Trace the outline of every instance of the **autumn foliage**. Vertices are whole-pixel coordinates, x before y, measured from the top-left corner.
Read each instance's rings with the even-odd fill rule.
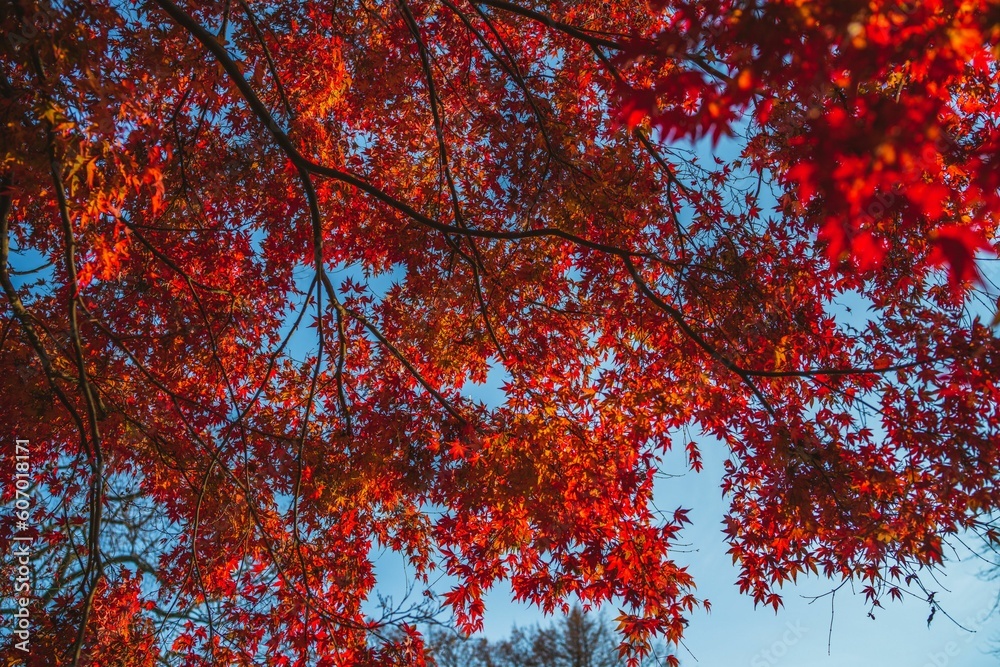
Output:
[[[692,612],[708,605],[672,550],[687,520],[684,509],[663,515],[651,506],[654,480],[667,450],[683,451],[696,472],[702,433],[729,449],[722,487],[731,503],[724,528],[743,590],[761,604],[779,606],[778,586],[807,573],[854,580],[875,605],[941,563],[949,536],[974,534],[994,541],[993,515],[1000,505],[1000,343],[989,326],[998,293],[990,279],[1000,210],[999,6],[995,1],[941,2],[399,0],[382,2],[298,0],[76,0],[54,4],[14,0],[0,7],[0,285],[3,291],[1,405],[5,419],[2,502],[14,504],[13,438],[31,439],[34,563],[32,660],[39,665],[254,664],[323,665],[422,664],[425,649],[416,624],[435,614],[436,593],[464,631],[481,627],[484,591],[505,580],[521,599],[547,610],[609,602],[617,609],[624,651],[638,657],[652,635],[677,643]],[[384,549],[406,558],[416,586],[411,602],[377,611],[374,560]],[[21,530],[5,511],[0,526],[5,554]],[[0,601],[7,607],[14,575],[2,571]],[[503,389],[501,398],[483,402],[483,384]]]

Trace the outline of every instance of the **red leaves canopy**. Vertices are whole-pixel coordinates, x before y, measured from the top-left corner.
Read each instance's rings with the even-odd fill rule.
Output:
[[[722,485],[732,502],[725,529],[743,589],[763,604],[780,605],[775,586],[808,572],[861,580],[875,602],[941,559],[947,536],[972,529],[993,540],[989,518],[999,505],[1000,346],[974,305],[997,297],[976,262],[995,250],[998,201],[997,64],[1000,11],[995,3],[727,2],[392,2],[78,3],[66,10],[21,0],[2,16],[0,266],[4,300],[2,398],[10,433],[30,438],[36,560],[35,621],[44,662],[65,664],[135,646],[135,665],[153,653],[184,664],[420,664],[424,649],[413,624],[431,612],[432,601],[376,613],[362,603],[376,588],[373,560],[383,547],[401,553],[424,588],[443,569],[456,584],[442,599],[466,630],[481,625],[484,591],[506,579],[520,598],[552,610],[572,599],[619,605],[625,646],[639,652],[652,632],[677,641],[698,599],[691,577],[671,553],[687,515],[660,516],[650,505],[661,453],[682,446],[693,470],[702,466],[690,429],[715,436],[731,451]],[[683,141],[707,137],[740,149],[739,157],[707,163]],[[483,383],[502,382],[503,400],[485,404],[472,398]],[[0,521],[4,545],[23,528],[7,516]],[[868,306],[866,317],[842,318],[844,304]]]

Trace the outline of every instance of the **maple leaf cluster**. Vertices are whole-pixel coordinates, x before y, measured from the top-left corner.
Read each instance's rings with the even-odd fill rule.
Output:
[[[1000,7],[994,2],[855,2],[817,3],[792,1],[749,6],[741,2],[662,3],[670,23],[656,36],[639,36],[617,56],[621,60],[649,60],[640,77],[619,82],[623,119],[631,128],[647,119],[664,137],[731,136],[741,125],[752,124],[744,156],[781,184],[798,216],[823,240],[834,271],[868,273],[879,268],[892,251],[905,252],[918,268],[946,266],[953,291],[960,292],[965,281],[982,281],[975,264],[977,253],[991,250],[990,239],[1000,207],[996,169],[997,151],[995,86],[1000,35]]]
[[[153,664],[420,665],[426,656],[418,625],[445,608],[465,632],[482,628],[485,593],[500,582],[545,611],[615,604],[625,653],[638,661],[655,635],[677,644],[692,613],[708,606],[675,550],[688,514],[655,510],[652,491],[668,450],[682,450],[693,472],[702,468],[698,434],[716,438],[729,453],[721,484],[731,503],[724,529],[743,589],[761,604],[780,606],[779,586],[803,573],[860,581],[874,605],[942,563],[948,537],[973,533],[995,542],[992,517],[1000,504],[1000,342],[986,323],[997,295],[987,269],[997,245],[997,68],[1000,10],[994,2],[560,2],[409,0],[391,2],[84,0],[63,4],[17,0],[0,12],[0,286],[4,294],[0,394],[8,432],[32,440],[35,647],[37,664]],[[388,549],[408,563],[417,598],[377,607],[376,559]],[[7,514],[0,518],[0,547],[19,529]],[[738,154],[706,159],[706,138]],[[14,457],[4,457],[0,479],[14,480]],[[501,400],[478,401],[484,386],[499,387]],[[442,572],[454,585],[438,598],[434,583]],[[15,488],[3,482],[2,502],[12,504]]]

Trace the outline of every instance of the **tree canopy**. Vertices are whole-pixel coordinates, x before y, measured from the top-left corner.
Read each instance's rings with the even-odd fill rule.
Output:
[[[948,538],[974,533],[991,543],[1000,495],[1000,344],[989,323],[998,293],[988,270],[997,247],[1000,6],[995,1],[593,0],[267,0],[13,0],[0,7],[0,285],[3,295],[0,401],[6,426],[0,488],[7,508],[30,495],[30,514],[0,517],[0,542],[9,550],[31,539],[30,652],[37,664],[420,664],[424,659],[418,623],[435,613],[438,574],[454,583],[439,599],[466,632],[482,626],[484,591],[505,580],[519,599],[549,610],[613,604],[625,652],[637,659],[653,636],[676,645],[692,612],[708,605],[673,550],[687,519],[685,508],[662,514],[651,503],[663,453],[683,450],[692,471],[701,469],[699,433],[727,446],[725,533],[744,593],[777,609],[780,586],[808,573],[856,581],[873,604],[896,596],[926,568],[941,565]],[[374,610],[378,550],[398,552],[414,576],[413,604]],[[16,559],[0,582],[5,611],[18,599]],[[499,387],[503,400],[480,400],[484,386]],[[26,459],[15,458],[15,438],[28,440]],[[1,650],[23,659],[16,635]]]

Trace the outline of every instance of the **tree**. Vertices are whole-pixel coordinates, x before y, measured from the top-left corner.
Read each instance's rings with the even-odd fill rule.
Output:
[[[543,627],[513,628],[509,639],[493,642],[483,638],[472,639],[446,631],[431,631],[428,635],[428,652],[434,667],[621,667],[627,663],[619,654],[618,643],[613,629],[601,619],[585,613],[576,604],[558,623]]]
[[[663,516],[650,505],[662,453],[682,448],[695,471],[702,463],[692,432],[715,437],[728,447],[726,532],[743,591],[777,609],[779,585],[809,573],[859,581],[875,605],[941,563],[947,539],[971,531],[992,542],[1000,491],[1000,343],[978,315],[992,309],[997,289],[983,268],[997,245],[997,65],[1000,11],[994,2],[602,2],[225,0],[72,0],[58,4],[15,0],[2,6],[0,261],[5,437],[3,547],[31,542],[31,645],[38,664],[82,664],[116,657],[131,664],[420,664],[424,652],[416,624],[436,614],[431,573],[442,570],[457,583],[441,597],[463,631],[481,626],[484,590],[507,579],[518,597],[547,610],[614,602],[624,648],[638,658],[652,636],[677,644],[692,610],[707,605],[671,549],[687,519],[684,508]],[[376,612],[362,602],[375,591],[374,555],[380,547],[400,553],[415,572],[417,602]],[[4,610],[17,606],[17,560],[3,572]],[[498,377],[504,401],[485,404],[471,394]],[[706,159],[707,143],[723,140],[737,157]],[[12,637],[5,655],[23,658]]]

